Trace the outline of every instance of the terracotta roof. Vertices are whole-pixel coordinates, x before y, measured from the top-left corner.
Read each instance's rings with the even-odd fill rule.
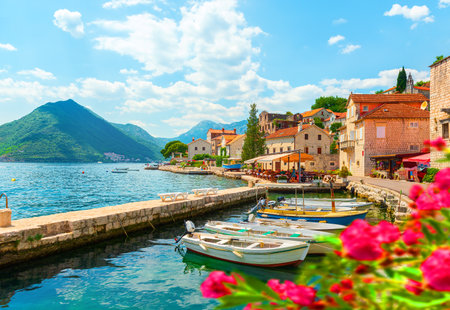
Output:
[[[357,122],[366,119],[371,119],[378,118],[376,119],[397,118],[430,118],[430,112],[425,110],[418,109],[401,103],[393,104],[389,104],[384,104],[372,110],[360,118]]]
[[[420,86],[414,86],[415,89],[423,90],[430,91],[430,87]]]
[[[274,139],[284,137],[295,136],[295,135],[298,131],[298,127],[293,127],[289,128],[281,129],[267,136],[266,139]],[[309,125],[302,125],[305,126],[311,126]]]
[[[245,136],[245,134],[240,135],[234,136],[234,139],[233,139],[227,143],[227,145],[232,144],[239,140],[241,138]]]
[[[199,138],[200,139],[197,139],[193,141],[192,141],[186,145],[189,145],[196,142],[200,140],[203,140],[201,141],[208,143],[209,144],[211,143],[203,139]]]
[[[396,86],[395,86],[393,87],[392,87],[382,92],[382,94],[390,91],[396,89]]]
[[[309,111],[301,113],[302,116],[305,117],[309,117],[314,115],[323,109],[325,108],[319,108],[317,109],[316,109]],[[329,112],[333,113],[334,112],[328,109],[325,109]]]
[[[346,117],[346,112],[333,112],[336,116],[336,118],[339,118]]]
[[[237,136],[235,135],[223,135],[214,139],[222,139],[222,137],[224,137],[226,142],[228,142],[232,140]]]
[[[324,120],[326,122],[330,120],[330,118],[328,118]]]
[[[208,132],[214,133],[218,133],[233,134],[234,132],[234,130],[226,130],[222,131],[221,129],[209,129]]]
[[[352,99],[356,103],[421,103],[425,101],[429,101],[429,99],[422,94],[352,94],[349,96],[349,100]]]

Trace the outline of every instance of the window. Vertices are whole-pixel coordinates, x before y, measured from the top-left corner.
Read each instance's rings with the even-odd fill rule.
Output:
[[[321,140],[321,135],[319,133],[318,138],[318,140]]]
[[[309,150],[309,148],[307,147],[305,147],[305,153],[308,154]]]
[[[321,151],[321,147],[318,147],[317,152],[319,154],[323,153]]]
[[[281,146],[280,151],[281,152],[283,152],[283,148]]]
[[[288,147],[287,150],[290,151],[291,151],[291,147]]]
[[[363,106],[363,111],[366,112],[368,111],[368,106]]]
[[[410,128],[418,128],[418,122],[410,122],[409,125]]]
[[[331,162],[330,161],[329,166],[334,167],[335,166],[335,162]]]
[[[363,139],[363,128],[360,128],[359,131],[359,139]]]
[[[376,128],[376,132],[377,138],[385,138],[385,126],[377,126]]]
[[[204,152],[206,148],[204,147],[202,147],[202,149]]]
[[[197,151],[198,147],[195,147],[195,151]]]
[[[315,162],[310,162],[310,166],[315,166]]]
[[[449,137],[449,123],[445,123],[443,124],[442,125],[442,136],[444,139],[448,139]]]
[[[355,140],[355,131],[351,130],[353,131],[350,131],[350,135],[349,140]]]
[[[267,154],[269,154],[269,148],[267,148],[266,151]]]
[[[273,153],[276,153],[276,149],[274,147],[273,149]]]
[[[305,134],[305,140],[308,140],[309,137],[308,134]]]
[[[410,151],[419,151],[419,145],[410,145]]]
[[[356,164],[358,168],[360,165],[360,161],[357,161]]]

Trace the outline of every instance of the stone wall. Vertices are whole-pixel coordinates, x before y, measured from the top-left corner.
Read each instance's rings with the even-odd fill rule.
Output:
[[[199,197],[190,196],[187,200],[165,203],[158,201],[145,201],[88,210],[56,214],[52,215],[18,220],[12,222],[12,226],[0,229],[0,267],[6,266],[67,250],[86,244],[93,243],[119,235],[125,235],[129,232],[144,229],[152,228],[159,225],[183,219],[188,219],[200,214],[246,202],[255,202],[259,196],[265,195],[264,189],[242,187],[219,191],[218,195]]]
[[[431,92],[430,95],[430,138],[433,140],[443,135],[443,128],[444,124],[448,124],[445,126],[450,126],[450,121],[445,122],[445,120],[449,120],[450,115],[442,110],[443,108],[450,109],[450,56],[431,66],[430,73]],[[430,156],[431,156],[431,166],[437,168],[449,167],[449,163],[440,163],[435,161],[443,156],[432,149]],[[446,140],[448,145],[450,143],[450,139],[447,136]]]
[[[397,192],[373,185],[365,184],[361,182],[350,182],[347,186],[347,190],[352,191],[359,197],[364,198],[368,200],[394,209],[396,219],[402,220],[406,216],[411,213],[412,209],[409,208],[409,205],[412,201],[405,194],[401,195]]]

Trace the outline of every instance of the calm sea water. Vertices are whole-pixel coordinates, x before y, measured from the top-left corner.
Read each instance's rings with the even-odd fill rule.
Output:
[[[151,229],[133,235],[128,238],[122,237],[56,255],[12,268],[0,270],[0,307],[12,309],[212,309],[217,301],[202,298],[199,287],[211,270],[238,271],[265,280],[276,278],[293,280],[301,271],[303,266],[321,258],[309,256],[301,266],[270,269],[248,267],[207,258],[191,253],[186,254],[175,251],[173,238],[185,231],[182,222],[157,228],[153,233]],[[119,165],[101,164],[0,164],[1,192],[7,192],[15,218],[20,218],[124,203],[157,198],[157,193],[188,190],[198,187],[215,187],[224,188],[242,186],[243,182],[210,176],[177,175],[167,172],[142,170],[125,174],[113,174],[109,171]],[[243,214],[252,204],[214,212],[197,218],[193,221],[200,227],[209,219],[236,221],[243,219]],[[305,195],[314,197],[327,195],[313,193]],[[141,165],[120,165],[140,169]],[[17,178],[14,183],[10,178]],[[272,199],[278,194],[272,194]]]

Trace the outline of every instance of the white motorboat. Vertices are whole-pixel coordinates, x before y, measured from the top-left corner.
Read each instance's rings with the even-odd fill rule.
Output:
[[[222,260],[251,266],[270,267],[274,267],[299,264],[304,260],[308,252],[310,245],[309,243],[279,239],[245,237],[241,236],[232,236],[195,232],[195,225],[191,222],[187,220],[186,225],[187,233],[181,238],[181,242],[186,246],[187,250],[206,256]]]
[[[297,220],[297,221],[286,219],[278,219],[262,218],[258,218],[253,215],[249,215],[249,223],[255,223],[259,225],[275,226],[288,228],[295,229],[299,229],[303,228],[306,229],[326,232],[333,233],[339,233],[347,227],[343,225],[326,223],[310,222],[303,220]],[[241,223],[247,223],[246,221]]]
[[[111,170],[112,173],[123,173],[121,174],[125,173],[128,173],[128,170],[121,169],[117,169],[115,170]]]
[[[157,163],[148,163],[150,164],[146,164],[144,168],[144,170],[158,170],[159,166],[159,164]]]
[[[326,200],[312,199],[292,198],[287,199],[283,200],[279,203],[291,206],[303,206],[303,203],[307,207],[311,208],[314,207],[328,208],[331,209],[331,203],[332,205],[331,199]],[[347,201],[341,200],[335,200],[335,204],[336,208],[345,208],[358,209],[368,207],[374,203],[368,202]]]
[[[295,241],[300,241],[310,243],[309,254],[324,254],[332,251],[332,247],[330,245],[314,239],[318,236],[330,236],[330,233],[310,230],[302,228],[287,228],[278,226],[260,225],[257,223],[236,223],[217,221],[210,221],[203,227],[207,230],[214,233],[236,236],[243,236],[261,238],[279,239]]]

